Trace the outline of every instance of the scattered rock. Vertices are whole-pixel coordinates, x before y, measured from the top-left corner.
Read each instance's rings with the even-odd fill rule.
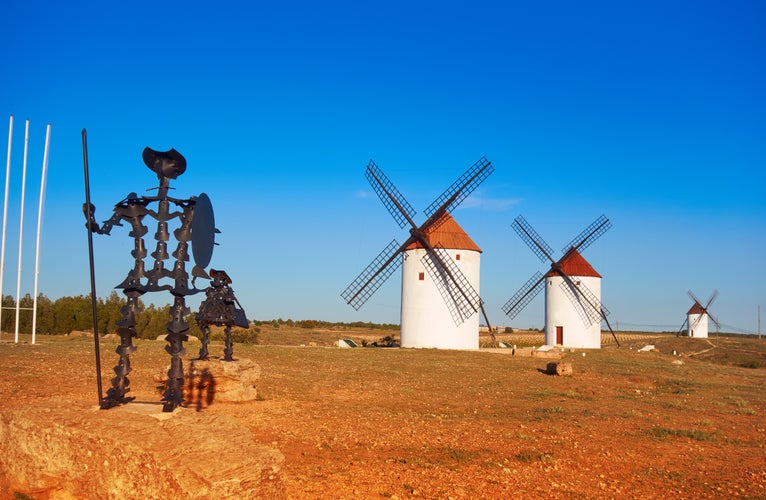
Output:
[[[572,376],[573,372],[572,364],[568,362],[552,362],[547,364],[547,373],[551,375],[566,376]]]
[[[93,337],[93,333],[89,331],[79,331],[75,330],[70,332],[67,336],[74,337]]]
[[[536,349],[531,351],[531,357],[548,358],[552,358],[557,359],[561,358],[561,353],[557,351],[553,350],[544,350],[540,349]]]

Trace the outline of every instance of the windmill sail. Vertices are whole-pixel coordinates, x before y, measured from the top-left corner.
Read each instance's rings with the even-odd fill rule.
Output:
[[[348,304],[358,310],[377,290],[402,263],[402,259],[397,257],[401,251],[401,247],[396,240],[392,240],[341,294]]]
[[[397,223],[401,229],[412,223],[412,218],[416,212],[399,191],[372,160],[369,161],[365,175],[373,189]]]
[[[505,304],[502,308],[505,313],[512,319],[516,317],[543,289],[545,281],[543,274],[539,271],[537,271]]]
[[[428,218],[442,210],[449,212],[453,210],[479,186],[490,174],[494,172],[494,167],[486,158],[482,157],[467,170],[448,188],[423,211]]]
[[[602,307],[599,299],[582,282],[578,283],[566,279],[559,284],[559,288],[563,290],[586,326],[590,326],[597,321],[601,320],[602,316],[607,314],[606,309]]]
[[[444,248],[436,247],[433,253],[429,252],[424,255],[421,260],[437,287],[445,302],[456,325],[460,324],[478,311],[481,305],[481,300],[478,294]]]
[[[580,252],[584,251],[587,248],[613,226],[611,223],[604,215],[601,215],[577,236],[570,241],[562,250],[563,253],[566,253],[573,248]]]
[[[521,215],[514,220],[512,226],[514,230],[540,260],[544,262],[550,261],[552,263],[554,262],[553,255],[553,250]]]

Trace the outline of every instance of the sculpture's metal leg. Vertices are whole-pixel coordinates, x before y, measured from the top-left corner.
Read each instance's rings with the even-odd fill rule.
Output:
[[[224,356],[223,361],[234,361],[233,356],[233,342],[231,332],[231,326],[227,325],[225,329],[225,343]]]
[[[184,319],[184,315],[189,313],[183,296],[176,296],[173,305],[170,310],[172,319],[167,326],[167,335],[166,339],[169,345],[165,349],[171,356],[171,364],[168,374],[168,379],[166,385],[166,390],[163,396],[164,403],[163,408],[163,412],[171,412],[183,402],[183,386],[184,378],[182,356],[186,353],[182,343],[188,340],[187,334],[189,327]]]
[[[208,346],[209,342],[210,329],[209,325],[199,325],[202,333],[201,343],[201,347],[199,353],[199,357],[196,359],[203,360],[208,360],[209,358]]]
[[[126,305],[121,308],[122,319],[117,324],[121,341],[115,352],[119,355],[118,364],[114,367],[115,377],[111,380],[112,388],[107,391],[106,397],[102,402],[102,408],[109,408],[126,403],[135,398],[126,397],[130,383],[127,376],[132,370],[129,355],[138,349],[132,344],[132,339],[137,335],[135,329],[135,318],[140,309],[138,300],[141,293],[137,291],[127,292],[128,298]]]

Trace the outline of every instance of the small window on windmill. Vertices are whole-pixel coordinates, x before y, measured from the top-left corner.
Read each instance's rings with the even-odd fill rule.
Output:
[[[581,284],[580,280],[578,280],[574,283],[578,286],[582,285]]]
[[[461,255],[460,254],[456,254],[455,260],[459,261],[461,257]]]
[[[418,279],[421,281],[425,280],[424,279],[424,272],[419,272]]]

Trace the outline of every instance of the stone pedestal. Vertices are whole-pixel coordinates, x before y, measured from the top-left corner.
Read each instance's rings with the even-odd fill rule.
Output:
[[[183,388],[184,400],[184,405],[188,407],[204,408],[216,402],[239,402],[252,401],[258,399],[258,393],[256,385],[260,377],[261,367],[249,359],[239,359],[229,362],[218,359],[210,359],[208,360],[192,360],[185,363],[184,384]],[[166,375],[162,374],[157,376],[158,382],[163,382]]]

